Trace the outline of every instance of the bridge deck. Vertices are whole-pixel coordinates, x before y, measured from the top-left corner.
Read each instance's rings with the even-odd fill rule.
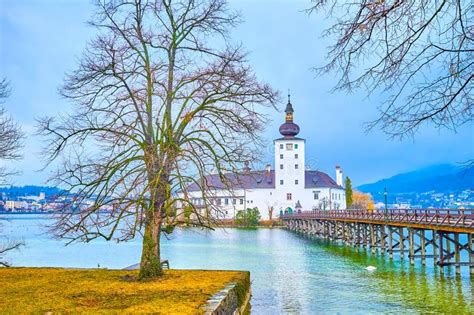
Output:
[[[305,211],[283,215],[282,220],[306,219],[325,220],[366,223],[383,224],[421,229],[426,229],[462,233],[474,233],[474,209],[390,209],[386,210],[335,210],[327,211],[321,210]]]

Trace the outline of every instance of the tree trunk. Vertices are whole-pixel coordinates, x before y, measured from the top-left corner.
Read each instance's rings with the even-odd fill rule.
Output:
[[[139,279],[142,280],[160,276],[162,275],[161,261],[160,256],[160,240],[161,220],[159,212],[157,213],[155,209],[152,210],[155,210],[152,218],[146,222],[144,234],[143,238],[142,251],[140,266]]]

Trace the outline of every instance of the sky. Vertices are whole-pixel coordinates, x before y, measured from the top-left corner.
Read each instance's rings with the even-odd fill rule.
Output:
[[[378,129],[366,134],[363,124],[377,117],[376,107],[383,101],[383,96],[376,93],[369,98],[363,90],[351,94],[330,91],[337,81],[334,74],[318,76],[310,69],[324,64],[329,40],[320,35],[329,22],[318,15],[309,16],[304,12],[311,0],[230,0],[231,7],[240,11],[244,21],[232,33],[233,41],[242,43],[249,53],[248,58],[259,79],[268,83],[285,95],[290,88],[295,122],[302,128],[299,136],[306,139],[306,161],[312,168],[326,171],[330,176],[335,177],[334,165],[340,165],[356,186],[400,173],[440,163],[457,163],[472,159],[474,152],[474,128],[472,124],[461,127],[455,132],[435,129],[431,126],[423,127],[414,139],[392,140]],[[44,164],[39,155],[45,140],[35,134],[36,118],[70,112],[72,105],[58,95],[57,91],[67,72],[75,69],[88,40],[93,38],[96,31],[85,23],[93,13],[93,7],[88,0],[0,0],[0,77],[5,77],[10,81],[12,93],[4,106],[26,133],[24,159],[8,165],[22,172],[12,180],[15,185],[48,185],[48,177],[53,168],[42,169]],[[281,102],[279,111],[272,111],[270,115],[272,120],[263,136],[267,144],[262,150],[264,160],[273,163],[272,140],[279,137],[278,127],[284,120],[283,109],[286,102]]]

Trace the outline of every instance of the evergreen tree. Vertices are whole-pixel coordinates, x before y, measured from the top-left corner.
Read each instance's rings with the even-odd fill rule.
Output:
[[[239,210],[236,215],[235,221],[238,226],[248,227],[257,226],[261,218],[260,213],[257,207],[253,207],[255,208],[248,208],[245,210]]]
[[[353,201],[352,194],[353,196],[352,184],[350,179],[347,175],[345,181],[345,186],[346,204],[346,208],[348,209],[352,207]]]

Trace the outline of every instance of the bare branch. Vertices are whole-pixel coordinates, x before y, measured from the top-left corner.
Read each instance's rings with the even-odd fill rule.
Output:
[[[336,71],[341,77],[334,89],[349,91],[358,88],[365,88],[369,94],[379,91],[386,94],[386,102],[379,107],[380,117],[366,125],[369,130],[377,126],[393,137],[401,138],[414,135],[422,125],[429,123],[438,128],[445,128],[455,131],[459,127],[473,120],[473,86],[472,78],[474,71],[474,5],[472,1],[433,1],[376,0],[350,1],[342,4],[337,1],[313,1],[312,7],[307,11],[311,14],[325,10],[337,22],[324,32],[326,36],[335,36],[335,43],[329,48],[328,57],[329,61],[325,66],[314,69],[320,72]]]

